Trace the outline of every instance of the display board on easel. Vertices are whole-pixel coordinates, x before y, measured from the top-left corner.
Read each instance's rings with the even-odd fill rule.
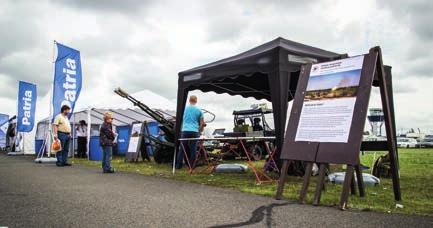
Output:
[[[144,128],[144,123],[142,122],[133,122],[132,125],[130,134],[129,141],[128,149],[125,155],[125,160],[127,161],[131,161],[135,162],[139,160],[140,154],[140,150],[143,136]]]
[[[401,200],[398,172],[398,164],[395,143],[395,133],[393,116],[387,86],[380,48],[371,48],[369,54],[322,63],[305,65],[302,67],[289,122],[287,128],[285,141],[281,154],[283,161],[283,166],[277,191],[277,199],[281,198],[287,171],[290,161],[297,160],[308,162],[300,195],[300,201],[304,202],[308,187],[313,163],[319,163],[319,176],[313,204],[319,204],[321,193],[324,187],[325,174],[327,165],[331,163],[347,165],[346,175],[340,202],[340,206],[343,210],[347,204],[350,187],[352,193],[356,191],[354,179],[354,169],[356,173],[360,195],[364,197],[364,189],[360,167],[359,156],[362,140],[362,134],[365,123],[372,84],[375,79],[379,82],[387,132],[387,149],[390,154],[393,177],[395,200]]]

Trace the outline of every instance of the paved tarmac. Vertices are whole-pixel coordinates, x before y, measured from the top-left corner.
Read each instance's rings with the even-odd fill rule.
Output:
[[[415,227],[433,227],[433,217],[354,211],[343,211],[330,207],[317,207],[285,201],[278,201],[271,198],[242,193],[233,190],[188,183],[166,179],[125,173],[104,174],[98,169],[80,166],[58,168],[51,164],[34,164],[31,157],[10,157],[0,154],[0,227],[119,227],[240,227],[244,226],[261,227]]]

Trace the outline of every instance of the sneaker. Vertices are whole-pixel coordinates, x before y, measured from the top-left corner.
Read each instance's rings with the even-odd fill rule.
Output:
[[[68,163],[64,163],[64,166],[72,166],[72,164]]]
[[[103,173],[113,173],[116,171],[113,169],[109,170],[103,170]]]
[[[59,162],[56,162],[56,166],[61,167],[62,167],[64,166],[65,165]]]

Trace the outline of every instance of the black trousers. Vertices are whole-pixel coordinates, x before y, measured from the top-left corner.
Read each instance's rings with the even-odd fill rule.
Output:
[[[87,137],[77,137],[77,157],[80,158],[86,158],[87,144]]]

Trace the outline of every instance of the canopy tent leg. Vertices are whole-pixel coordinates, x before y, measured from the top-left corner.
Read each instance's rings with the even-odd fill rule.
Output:
[[[87,149],[86,151],[87,155],[87,159],[90,160],[90,141],[91,125],[91,113],[92,109],[89,107],[87,111],[87,143],[86,147]]]
[[[76,119],[75,121],[75,111],[73,114],[73,123],[71,135],[72,135],[72,158],[75,158],[75,135],[76,131],[75,127],[76,129],[75,123]]]
[[[178,88],[177,99],[176,119],[175,132],[175,145],[173,159],[173,164],[172,171],[173,175],[175,174],[175,170],[176,158],[177,154],[179,151],[179,143],[178,139],[180,138],[181,126],[182,126],[183,114],[185,108],[187,96],[188,96],[188,92],[189,90],[184,88],[183,86],[179,86]],[[182,77],[179,77],[179,85],[181,85],[182,79],[183,81]]]
[[[276,155],[278,166],[281,170],[281,163],[279,158],[284,139],[284,134],[286,123],[287,112],[288,106],[288,102],[289,78],[289,72],[285,71],[276,71],[268,75],[268,80],[269,86],[271,93],[271,97],[274,120],[276,143]]]

